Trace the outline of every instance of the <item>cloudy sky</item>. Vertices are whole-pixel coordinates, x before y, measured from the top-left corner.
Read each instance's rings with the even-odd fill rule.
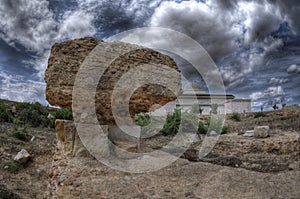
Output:
[[[105,39],[120,32],[140,27],[166,27],[184,33],[196,40],[206,49],[217,65],[223,78],[227,93],[233,94],[241,98],[251,98],[253,102],[253,109],[258,110],[262,105],[267,109],[275,103],[296,104],[300,103],[300,1],[296,0],[262,0],[258,1],[244,0],[163,0],[117,0],[111,1],[103,0],[0,0],[0,98],[8,99],[16,101],[36,101],[46,104],[45,93],[44,72],[47,66],[47,61],[51,47],[54,43],[81,37],[91,36],[100,39]],[[189,67],[183,60],[178,63],[182,71]],[[197,82],[199,77],[195,74],[189,74],[188,79]]]

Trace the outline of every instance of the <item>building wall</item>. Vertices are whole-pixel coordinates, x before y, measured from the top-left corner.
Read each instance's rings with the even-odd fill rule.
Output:
[[[238,113],[251,112],[251,100],[233,100],[225,104],[225,109],[227,114],[234,113]]]
[[[234,99],[227,102],[224,105],[220,104],[219,103],[218,110],[218,114],[225,114],[238,113],[251,112],[251,100]],[[180,103],[182,105],[180,106],[183,111],[189,111],[191,108],[193,104],[195,104],[199,103],[200,107],[203,109],[202,114],[205,115],[209,115],[211,112],[211,100],[203,99],[199,99],[198,102],[193,100],[187,99],[182,99]]]
[[[203,108],[202,115],[209,115],[211,112],[211,103],[212,103],[210,99],[196,99],[182,98],[175,102],[168,103],[167,105],[151,113],[151,115],[162,116],[160,115],[165,115],[169,113],[174,111],[175,108],[179,108],[183,111],[190,111],[193,105],[195,104],[199,104],[201,108],[202,110]],[[222,104],[218,106],[218,114],[225,114],[238,113],[251,112],[251,100],[238,99],[234,99],[227,102],[223,105]]]

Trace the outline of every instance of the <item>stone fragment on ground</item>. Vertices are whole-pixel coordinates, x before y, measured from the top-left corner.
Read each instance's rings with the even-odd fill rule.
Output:
[[[246,131],[243,135],[245,137],[253,137],[254,135],[254,130],[250,130]]]
[[[18,153],[14,158],[14,161],[16,161],[22,164],[25,164],[30,160],[31,156],[25,149],[23,149],[19,152]]]
[[[267,138],[269,136],[269,132],[270,130],[269,126],[256,126],[254,129],[254,137],[257,138]]]

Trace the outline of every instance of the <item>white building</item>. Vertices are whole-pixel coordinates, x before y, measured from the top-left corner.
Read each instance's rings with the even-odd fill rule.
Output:
[[[213,107],[215,107],[218,114],[242,113],[247,112],[251,112],[251,99],[235,99],[235,96],[231,95],[211,94],[207,93],[203,90],[195,83],[189,83],[185,88],[182,94],[178,98],[176,102],[176,108],[180,108],[184,111],[189,111],[192,109],[193,105],[197,107],[198,103],[202,111],[201,114],[206,115],[211,114]]]

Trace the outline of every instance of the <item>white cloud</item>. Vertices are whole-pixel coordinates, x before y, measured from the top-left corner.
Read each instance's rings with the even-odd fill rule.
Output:
[[[259,100],[263,98],[268,98],[268,99],[276,97],[280,97],[284,95],[285,95],[285,93],[282,87],[280,86],[276,86],[278,87],[270,87],[265,90],[266,91],[260,92],[256,92],[252,93],[249,97],[253,100],[256,101],[254,100]]]
[[[288,79],[284,78],[277,78],[273,77],[275,78],[271,78],[269,82],[271,84],[282,84],[288,82]]]
[[[32,56],[32,60],[27,60],[28,63],[32,63],[34,68],[38,71],[39,78],[43,79],[43,75],[47,65],[47,61],[51,46],[56,42],[68,39],[71,39],[88,36],[93,36],[96,32],[93,22],[95,13],[90,13],[81,7],[76,10],[70,11],[66,11],[58,21],[54,20],[54,15],[50,9],[49,11],[49,2],[46,0],[34,0],[30,1],[18,0],[13,1],[7,0],[3,0],[0,5],[0,31],[0,37],[6,41],[12,47],[17,48],[17,44],[21,44],[27,52],[32,52],[37,55]]]
[[[249,97],[253,100],[257,100],[262,98],[266,95],[262,92],[256,92],[252,93]]]
[[[1,84],[0,93],[0,99],[7,99],[15,101],[24,102],[38,102],[44,104],[45,104],[45,83],[44,83],[37,81],[29,80],[25,80],[24,77],[16,75],[10,75],[4,72],[0,71],[0,86]]]
[[[282,87],[280,86],[276,87],[269,87],[266,91],[266,93],[273,97],[276,96],[285,94],[284,93],[284,91]]]
[[[87,36],[91,36],[97,33],[95,26],[94,28],[94,26],[93,22],[94,18],[93,14],[89,13],[84,10],[77,10],[75,11],[68,11],[64,13],[63,17],[59,26],[59,32],[58,30],[57,40],[66,39],[73,39]]]
[[[18,43],[24,46],[27,50],[36,52],[41,53],[49,47],[49,43],[51,43],[52,39],[55,35],[54,29],[57,24],[53,18],[53,13],[49,11],[48,7],[49,3],[45,0],[33,0],[29,1],[19,0],[12,1],[8,0],[2,0],[0,6],[0,25],[2,32],[1,38],[5,40],[10,45],[14,46]]]
[[[287,72],[290,73],[300,73],[300,65],[293,64],[291,65],[287,68]]]

